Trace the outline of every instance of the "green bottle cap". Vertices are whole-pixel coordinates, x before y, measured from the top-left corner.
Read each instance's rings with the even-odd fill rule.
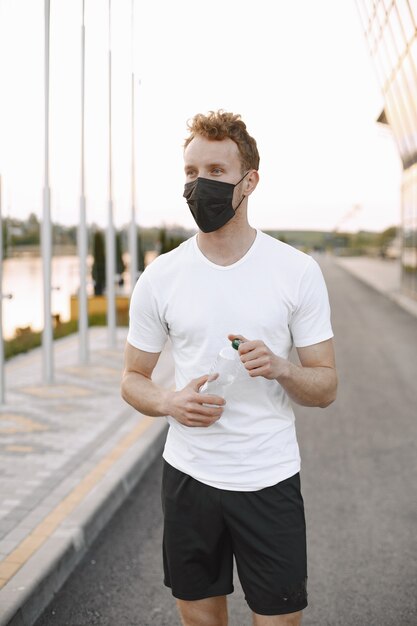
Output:
[[[232,347],[236,350],[238,350],[239,346],[242,342],[242,340],[238,339],[234,339],[231,343]]]

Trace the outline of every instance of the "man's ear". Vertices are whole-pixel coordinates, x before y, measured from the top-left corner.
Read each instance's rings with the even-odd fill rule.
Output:
[[[245,179],[243,193],[244,191],[245,196],[248,196],[253,192],[257,185],[259,181],[259,174],[257,170],[253,169],[254,170],[250,170],[250,171]]]

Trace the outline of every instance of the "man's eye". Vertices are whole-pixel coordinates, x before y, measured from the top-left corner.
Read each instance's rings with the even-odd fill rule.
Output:
[[[212,171],[213,174],[221,174],[222,172],[221,168],[213,168]]]

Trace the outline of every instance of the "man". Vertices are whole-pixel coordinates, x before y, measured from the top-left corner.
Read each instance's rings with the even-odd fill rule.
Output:
[[[221,111],[195,115],[189,126],[190,133],[185,143],[185,197],[198,227],[198,234],[153,262],[140,277],[132,296],[122,397],[139,411],[150,416],[167,416],[170,426],[164,451],[162,498],[164,514],[164,534],[163,547],[165,584],[173,589],[184,626],[227,626],[227,595],[233,591],[232,574],[234,556],[238,574],[256,626],[298,626],[307,603],[306,582],[307,577],[304,510],[299,481],[300,460],[290,399],[303,406],[326,407],[335,399],[337,383],[327,292],[319,266],[311,257],[251,227],[247,216],[248,198],[258,185],[259,156],[255,140],[249,135],[239,115]],[[225,398],[198,393],[208,378],[209,369],[221,347],[239,337],[240,373]],[[152,373],[168,335],[171,340],[175,366],[176,390],[161,388],[152,381]],[[287,360],[293,344],[297,348],[300,366]]]

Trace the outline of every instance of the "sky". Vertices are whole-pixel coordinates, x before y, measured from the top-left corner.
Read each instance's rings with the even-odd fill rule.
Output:
[[[391,130],[375,123],[384,105],[354,0],[257,0],[213,0],[210,4],[199,0],[171,0],[135,1],[132,47],[131,0],[113,0],[111,13],[112,81],[112,150],[114,218],[117,228],[131,219],[131,78],[133,69],[135,86],[135,191],[136,217],[139,226],[180,225],[190,229],[196,227],[182,194],[184,182],[182,146],[187,133],[186,121],[198,112],[221,109],[241,114],[250,134],[256,138],[260,154],[260,182],[249,202],[249,222],[260,229],[379,230],[400,223],[401,163]],[[44,0],[0,0],[0,166],[3,214],[25,219],[31,211],[41,217],[44,173]],[[50,176],[52,220],[66,224],[77,224],[79,214],[81,122],[81,0],[51,0],[50,99]],[[108,210],[108,1],[85,0],[86,48],[85,141],[87,220],[106,226]]]

